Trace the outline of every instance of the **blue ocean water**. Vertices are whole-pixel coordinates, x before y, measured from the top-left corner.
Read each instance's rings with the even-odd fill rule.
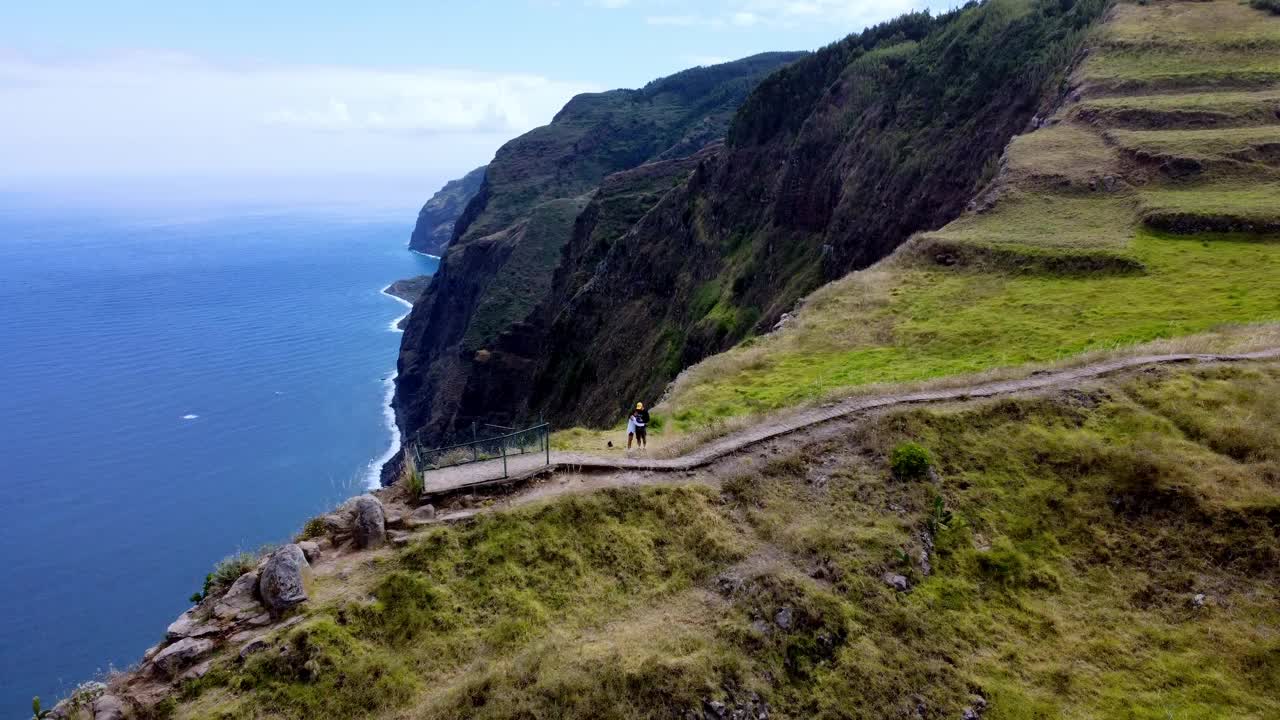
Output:
[[[392,442],[383,412],[400,336],[389,327],[407,308],[379,291],[394,279],[435,271],[435,260],[404,250],[414,213],[255,208],[251,211],[76,210],[54,204],[6,203],[0,195],[0,574],[0,717],[19,717],[37,693],[49,702],[96,673],[135,662],[183,609],[214,562],[232,552],[286,539],[303,521],[364,488],[372,464]]]

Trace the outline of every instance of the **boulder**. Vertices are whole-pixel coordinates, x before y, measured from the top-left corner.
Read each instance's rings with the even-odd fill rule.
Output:
[[[383,509],[386,528],[406,529],[407,525],[406,523],[407,517],[403,508],[389,507],[384,505]]]
[[[166,631],[166,639],[171,640],[179,640],[185,638],[195,638],[216,635],[221,632],[221,628],[218,624],[207,619],[202,619],[197,616],[197,608],[192,608],[182,614],[179,618],[169,625]]]
[[[249,572],[240,576],[218,602],[213,609],[214,616],[225,621],[232,621],[246,619],[259,615],[263,612],[263,608],[258,599],[257,589],[259,578],[258,572]]]
[[[208,639],[184,638],[169,646],[156,655],[152,664],[168,677],[175,677],[180,671],[196,662],[211,652],[215,646],[214,640]]]
[[[792,627],[794,618],[792,609],[789,607],[783,607],[775,614],[774,621],[777,626],[783,630],[788,630]]]
[[[352,531],[352,523],[351,518],[347,513],[339,511],[321,517],[320,519],[328,535],[343,536],[349,535]]]
[[[428,504],[414,510],[411,514],[407,524],[412,527],[433,523],[436,519],[436,510],[433,505]]]
[[[405,547],[411,542],[412,536],[410,532],[398,530],[392,530],[388,532],[388,541],[395,547]]]
[[[278,617],[307,600],[307,594],[305,586],[310,567],[302,550],[297,544],[288,544],[278,549],[270,555],[266,564],[260,574],[258,582],[258,594],[272,616]],[[255,617],[250,621],[251,625],[256,621]]]
[[[185,681],[198,679],[206,675],[211,668],[214,660],[210,658],[198,663],[182,673],[179,679]]]
[[[354,512],[353,538],[357,548],[366,549],[381,547],[386,541],[386,527],[384,510],[380,501],[372,495],[365,494],[353,499],[352,504]]]
[[[909,589],[909,583],[907,578],[902,575],[891,573],[885,573],[881,578],[884,583],[898,592],[907,592]]]
[[[92,708],[93,716],[93,720],[125,720],[126,716],[126,708],[124,702],[118,697],[113,695],[105,694],[98,698],[93,704]]]
[[[253,654],[266,650],[270,644],[264,635],[259,635],[250,639],[241,646],[238,655],[242,661]]]
[[[299,547],[301,548],[308,563],[313,564],[321,558],[322,552],[319,543],[312,541],[303,541],[298,543]]]

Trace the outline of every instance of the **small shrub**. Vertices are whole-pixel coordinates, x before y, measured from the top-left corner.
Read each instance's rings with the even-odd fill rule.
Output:
[[[764,475],[770,477],[798,477],[804,475],[807,468],[804,460],[797,455],[792,455],[784,457],[778,458],[769,461],[765,466],[763,470]]]
[[[421,472],[418,468],[414,454],[406,451],[404,461],[402,467],[401,482],[409,494],[409,498],[417,498],[421,496],[424,488],[424,479]]]
[[[32,720],[42,720],[51,717],[52,711],[42,709],[40,698],[37,696],[32,699],[32,709],[33,713]]]
[[[914,442],[906,442],[895,447],[891,454],[890,465],[894,476],[903,479],[918,479],[926,476],[932,464],[930,455],[925,448]]]
[[[946,507],[944,498],[940,495],[935,495],[927,522],[927,527],[932,535],[937,536],[940,532],[950,529],[954,521],[953,513]]]
[[[724,480],[721,487],[722,495],[739,505],[748,506],[759,506],[764,497],[759,476],[752,473],[742,473],[728,478]]]
[[[224,558],[216,564],[213,572],[207,574],[201,592],[191,595],[191,601],[198,603],[207,598],[221,594],[227,590],[242,575],[255,569],[261,557],[268,553],[272,548],[264,547],[255,553],[240,552]]]
[[[297,537],[298,541],[307,540],[311,540],[323,536],[327,530],[321,517],[312,517],[304,525],[302,530]]]
[[[1280,0],[1251,0],[1250,5],[1255,9],[1268,11],[1273,14],[1280,15]]]

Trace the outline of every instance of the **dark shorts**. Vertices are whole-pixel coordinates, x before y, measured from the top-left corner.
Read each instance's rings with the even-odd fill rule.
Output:
[[[646,440],[646,427],[642,427],[638,426],[635,431],[635,435],[638,440]]]

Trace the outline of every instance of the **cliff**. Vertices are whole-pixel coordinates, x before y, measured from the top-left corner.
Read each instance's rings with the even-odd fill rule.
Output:
[[[655,81],[638,90],[620,90],[574,97],[550,123],[504,145],[489,165],[481,187],[457,222],[453,239],[430,286],[409,317],[400,355],[395,408],[407,441],[445,442],[456,428],[467,427],[474,418],[493,423],[524,410],[532,362],[540,355],[542,337],[530,336],[531,317],[546,301],[565,246],[572,239],[579,217],[606,176],[652,161],[682,163],[664,158],[682,155],[708,138],[723,136],[738,106],[764,76],[801,56],[795,53],[770,53],[716,66],[695,68]],[[508,349],[494,353],[498,342]]]
[[[466,174],[463,178],[450,181],[425,204],[419,213],[409,244],[409,249],[438,257],[442,255],[452,239],[456,222],[468,204],[479,190],[483,181],[486,168],[482,166]]]
[[[1103,0],[1070,3],[999,0],[940,15],[912,14],[848,37],[773,73],[752,90],[730,121],[725,145],[706,154],[633,213],[591,228],[601,203],[578,219],[572,244],[559,260],[536,271],[555,274],[542,298],[517,305],[485,334],[454,332],[429,321],[448,322],[436,307],[469,316],[491,255],[467,254],[468,289],[437,281],[411,317],[401,356],[401,382],[396,401],[405,437],[438,441],[460,420],[546,416],[557,425],[611,425],[637,399],[653,401],[682,369],[769,327],[800,298],[823,283],[885,257],[915,232],[937,228],[959,215],[982,182],[989,179],[1007,142],[1053,100],[1090,23],[1101,14]],[[572,182],[596,157],[578,153],[590,144],[578,141],[553,176],[512,170],[514,156],[534,153],[545,141],[529,147],[522,143],[499,153],[483,189],[459,224],[459,243],[502,244],[512,201],[558,186],[560,193],[583,192],[586,182]],[[604,99],[571,103],[558,120],[587,112]]]

